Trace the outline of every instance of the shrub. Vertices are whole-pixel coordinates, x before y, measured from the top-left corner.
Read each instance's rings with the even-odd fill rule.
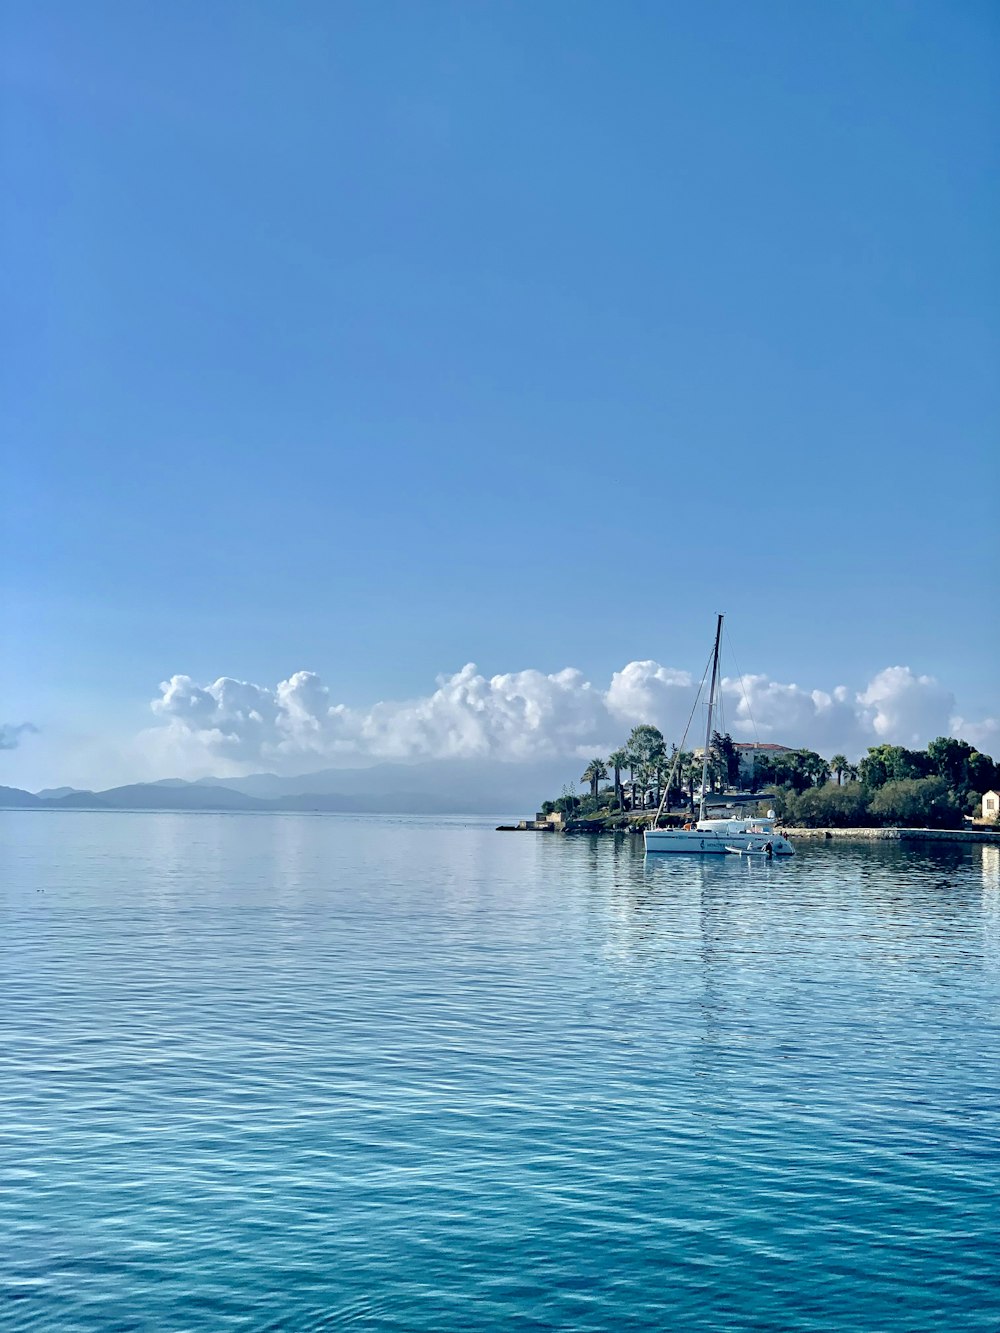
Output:
[[[579,811],[581,804],[581,799],[574,794],[570,793],[565,793],[553,802],[554,810],[570,817]]]
[[[962,814],[958,803],[946,779],[938,777],[906,779],[887,782],[873,797],[870,806],[871,813],[883,824],[905,827],[957,828],[962,826]]]
[[[791,823],[790,806],[795,794],[790,787],[786,787],[772,784],[764,788],[760,795],[762,804],[774,809],[780,822]]]
[[[839,786],[835,783],[828,783],[821,787],[806,790],[799,795],[789,794],[786,803],[786,821],[806,827],[864,827],[873,824],[868,805],[869,794],[858,782]]]

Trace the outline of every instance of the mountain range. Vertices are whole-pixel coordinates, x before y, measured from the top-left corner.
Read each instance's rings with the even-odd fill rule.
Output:
[[[446,760],[417,764],[382,764],[362,769],[327,769],[295,776],[261,773],[239,778],[204,778],[193,782],[174,778],[91,791],[62,786],[33,793],[16,788],[0,787],[0,808],[115,810],[214,811],[284,811],[392,814],[530,814],[544,798],[558,795],[564,786],[573,783],[582,761],[569,760],[517,765],[492,761]]]

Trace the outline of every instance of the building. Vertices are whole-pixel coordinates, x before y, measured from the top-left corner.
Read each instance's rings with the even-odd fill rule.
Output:
[[[740,756],[740,773],[741,783],[753,786],[757,761],[764,758],[773,759],[781,755],[794,753],[793,748],[776,743],[754,742],[736,742],[736,748]]]
[[[989,791],[984,794],[982,800],[982,819],[990,821],[996,821],[1000,815],[1000,794],[996,791]]]
[[[774,759],[781,755],[795,753],[794,748],[775,743],[757,742],[745,742],[735,741],[735,746],[740,758],[740,786],[753,787],[756,766],[759,759],[767,758]],[[704,746],[695,749],[692,754],[696,760],[700,760],[704,753]]]

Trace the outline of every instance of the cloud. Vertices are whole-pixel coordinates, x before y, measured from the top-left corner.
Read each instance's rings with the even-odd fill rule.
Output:
[[[963,738],[982,752],[995,757],[1000,755],[1000,718],[987,717],[978,721],[968,721],[957,715],[951,721],[948,734]]]
[[[611,716],[625,723],[648,722],[659,727],[666,734],[676,735],[679,740],[695,699],[697,684],[687,672],[664,667],[652,660],[632,661],[613,675],[604,701]]]
[[[928,740],[947,732],[956,707],[953,693],[943,689],[931,676],[915,676],[908,667],[895,666],[887,668],[877,674],[858,698],[876,735],[883,741],[919,748]]]
[[[734,710],[727,718],[728,728],[737,739],[755,739],[811,748],[825,753],[840,750],[858,752],[879,740],[861,711],[857,696],[844,686],[838,686],[829,692],[818,689],[804,689],[795,684],[782,684],[762,675],[749,675],[740,680],[723,679],[722,689],[724,702]]]
[[[291,773],[311,760],[343,765],[377,761],[458,758],[524,761],[608,753],[637,722],[654,722],[670,740],[679,741],[696,697],[697,682],[687,673],[646,660],[628,663],[601,689],[573,667],[549,675],[533,669],[485,677],[471,662],[454,674],[440,677],[433,692],[410,700],[378,702],[364,709],[335,703],[328,688],[314,672],[300,671],[271,688],[226,677],[202,686],[185,674],[170,677],[151,706],[160,724],[141,735],[140,742],[149,760],[175,773],[232,775],[268,766]],[[858,757],[868,746],[885,741],[919,747],[938,734],[962,734],[977,742],[1000,735],[1000,726],[992,719],[972,724],[955,716],[953,695],[932,678],[898,666],[881,671],[862,689],[809,689],[757,675],[721,681],[720,724],[738,738],[770,740]],[[703,720],[699,709],[687,745],[698,744]]]
[[[206,754],[229,760],[279,761],[306,757],[409,760],[476,757],[516,760],[573,753],[610,721],[601,695],[572,668],[550,675],[531,670],[486,678],[470,663],[453,675],[439,678],[434,693],[414,700],[380,702],[362,711],[331,703],[328,689],[314,673],[300,671],[271,690],[227,677],[201,687],[188,676],[177,675],[161,685],[161,696],[151,704],[154,712],[166,723],[164,738],[189,755],[194,740]]]
[[[18,748],[21,736],[27,734],[38,734],[38,728],[31,721],[18,724],[0,724],[0,750],[12,750]]]

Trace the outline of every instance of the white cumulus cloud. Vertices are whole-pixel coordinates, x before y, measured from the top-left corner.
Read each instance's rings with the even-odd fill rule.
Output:
[[[795,684],[780,683],[762,675],[749,675],[740,680],[724,679],[722,696],[733,710],[728,718],[730,731],[738,739],[755,739],[811,748],[825,753],[840,750],[856,752],[878,741],[862,714],[857,696],[844,686],[838,686],[828,692],[820,689],[805,689]]]
[[[952,693],[942,688],[931,676],[915,676],[908,667],[894,666],[879,672],[858,699],[874,731],[880,740],[916,748],[925,744],[929,731],[931,739],[947,732],[955,710],[955,700]]]
[[[612,717],[626,723],[647,722],[659,727],[665,734],[674,735],[679,740],[695,699],[697,684],[687,672],[667,668],[651,660],[632,661],[613,675],[603,700]]]
[[[571,754],[598,732],[608,717],[602,697],[578,671],[570,668],[548,675],[532,669],[485,678],[472,663],[437,682],[438,688],[429,696],[403,703],[383,702],[358,715],[358,739],[365,753],[381,758],[408,759],[445,758],[496,758],[513,760]]]
[[[300,671],[271,687],[224,677],[203,686],[184,674],[165,681],[151,707],[159,723],[139,738],[149,759],[163,768],[195,776],[213,772],[230,775],[269,766],[288,773],[317,760],[335,765],[377,761],[457,758],[525,761],[608,752],[639,722],[654,722],[670,740],[679,741],[698,688],[690,674],[651,661],[634,661],[614,672],[606,688],[594,684],[573,667],[549,674],[532,669],[486,677],[471,663],[454,674],[440,677],[431,693],[409,700],[377,702],[362,709],[335,703],[326,684],[313,672]],[[968,722],[955,716],[953,695],[932,678],[898,666],[882,670],[859,691],[840,685],[827,690],[778,682],[764,675],[722,680],[720,722],[738,738],[769,740],[857,757],[869,745],[885,741],[920,747],[939,734],[961,734],[978,744],[1000,737],[997,721]],[[701,710],[694,719],[688,745],[700,742]]]

